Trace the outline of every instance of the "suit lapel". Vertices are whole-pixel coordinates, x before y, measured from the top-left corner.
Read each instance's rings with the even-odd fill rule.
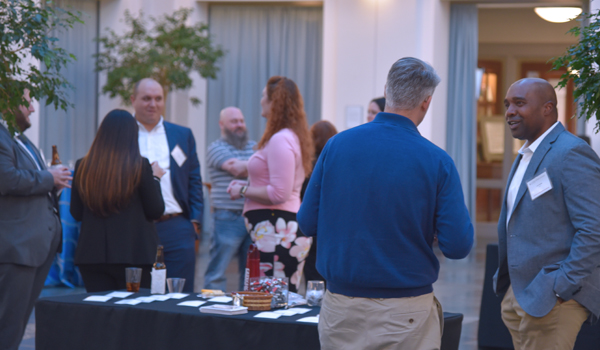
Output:
[[[552,147],[552,144],[555,142],[559,135],[561,133],[565,130],[563,126],[559,123],[544,139],[535,151],[524,175],[517,194],[513,208],[513,212],[515,212],[519,204],[527,189],[527,182],[531,180],[538,169],[541,163],[545,157]]]
[[[518,155],[513,163],[511,170],[509,174],[504,194],[499,221],[499,233],[501,229],[504,233],[506,226],[506,219],[508,214],[507,211],[507,202],[508,190],[509,188],[517,168],[522,158],[522,154],[518,154]]]

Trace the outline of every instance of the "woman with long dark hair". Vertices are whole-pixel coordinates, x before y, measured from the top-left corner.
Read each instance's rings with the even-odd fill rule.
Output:
[[[312,239],[303,235],[299,230],[296,220],[296,214],[300,206],[300,192],[303,181],[312,168],[313,144],[308,128],[302,97],[296,84],[290,79],[280,76],[272,76],[263,91],[261,100],[262,116],[267,119],[266,129],[257,146],[257,151],[249,160],[247,165],[249,178],[248,182],[233,180],[228,190],[233,200],[245,196],[244,214],[247,221],[247,228],[261,255],[261,274],[277,277],[290,277],[290,291],[296,291],[299,286],[305,259],[310,249]]]
[[[129,112],[117,109],[109,112],[102,122],[90,149],[87,155],[76,163],[72,188],[70,212],[75,219],[82,222],[74,261],[80,270],[87,292],[125,289],[125,267],[139,267],[143,268],[141,287],[149,288],[151,267],[155,259],[158,242],[158,238],[153,220],[159,219],[165,209],[158,179],[165,173],[159,167],[151,166],[148,160],[140,155],[138,140],[138,124]]]

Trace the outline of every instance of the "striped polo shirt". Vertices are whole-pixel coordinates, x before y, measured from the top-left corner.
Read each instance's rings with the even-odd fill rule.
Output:
[[[207,151],[207,157],[208,171],[212,187],[211,192],[211,199],[213,208],[218,209],[242,210],[244,205],[244,197],[236,200],[231,200],[229,195],[226,191],[229,184],[235,178],[231,174],[221,169],[223,163],[230,159],[234,158],[242,160],[248,160],[254,152],[253,148],[257,142],[249,140],[244,149],[238,149],[228,143],[222,138],[212,142]]]

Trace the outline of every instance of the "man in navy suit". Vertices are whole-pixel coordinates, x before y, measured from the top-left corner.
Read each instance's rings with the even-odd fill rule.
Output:
[[[191,129],[164,121],[162,115],[164,108],[164,94],[162,86],[155,80],[146,77],[137,83],[131,100],[139,126],[139,145],[142,156],[147,157],[153,166],[159,166],[167,172],[161,179],[161,188],[165,204],[165,214],[157,221],[156,226],[160,242],[164,246],[165,262],[167,269],[167,277],[186,278],[184,292],[193,293],[195,269],[195,241],[200,233],[203,213],[203,196],[199,162],[197,157],[195,141]]]
[[[498,226],[499,242],[499,269],[494,277],[494,287],[497,294],[505,294],[502,303],[502,318],[510,332],[516,350],[543,349],[572,350],[582,324],[589,317],[597,319],[600,314],[600,159],[586,143],[566,130],[558,120],[557,99],[553,86],[543,79],[529,78],[517,81],[509,89],[504,101],[506,108],[506,121],[514,138],[527,141],[520,150],[510,173]]]

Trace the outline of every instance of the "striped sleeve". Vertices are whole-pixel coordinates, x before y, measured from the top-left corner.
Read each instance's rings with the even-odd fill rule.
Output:
[[[210,145],[207,154],[207,162],[208,166],[216,169],[220,170],[224,162],[234,157],[234,156],[226,145],[221,140],[217,140]]]

